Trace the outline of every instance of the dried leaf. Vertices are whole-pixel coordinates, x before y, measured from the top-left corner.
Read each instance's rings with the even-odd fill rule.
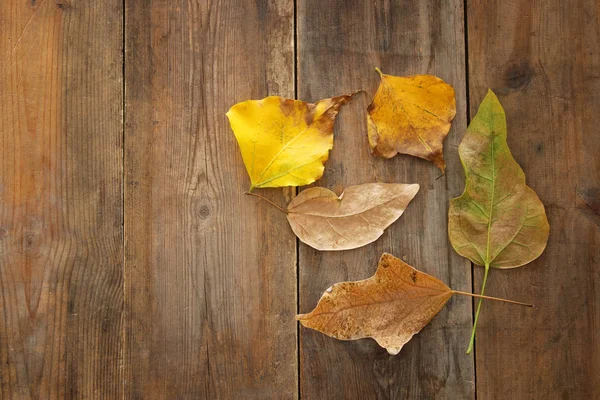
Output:
[[[307,185],[320,178],[324,170],[324,163],[328,158],[333,145],[333,129],[335,118],[341,106],[353,96],[351,94],[322,100],[314,104],[273,96],[260,100],[248,100],[235,105],[226,113],[241,150],[243,160],[251,180],[250,191],[257,188]]]
[[[365,338],[373,338],[392,355],[398,354],[404,345],[430,321],[438,313],[453,294],[489,299],[529,307],[534,307],[530,304],[453,290],[434,277],[419,271],[392,255],[384,253],[380,259],[377,270],[372,277],[361,281],[337,283],[325,291],[314,310],[307,314],[301,314],[296,317],[304,326],[341,340],[353,340]]]
[[[507,131],[505,113],[495,94],[490,90],[480,106],[478,113],[472,121],[459,147],[459,154],[465,171],[466,181],[465,190],[461,196],[451,200],[449,214],[449,236],[454,249],[460,254],[478,265],[500,268],[509,268],[518,267],[530,262],[539,256],[545,248],[549,232],[549,226],[543,205],[534,191],[525,184],[525,176],[521,168],[513,158],[506,142]]]
[[[494,93],[490,90],[481,104],[477,114],[473,119],[459,147],[459,151],[466,177],[465,190],[461,196],[450,201],[448,233],[450,240],[456,252],[478,265],[485,266],[485,273],[480,294],[484,294],[489,268],[513,268],[527,264],[539,256],[545,248],[549,233],[549,226],[543,205],[534,191],[526,185],[524,172],[513,158],[506,140],[507,136],[506,121],[504,110]],[[477,309],[471,339],[467,353],[472,350],[481,303],[480,299]]]
[[[353,340],[371,337],[391,354],[396,355],[411,338],[430,322],[433,317],[439,312],[454,292],[441,281],[410,266],[394,256],[386,253],[381,257],[376,273],[371,277],[361,281],[336,283],[324,293],[315,309],[307,314],[298,315],[297,319],[305,326],[341,340]]]
[[[289,203],[287,218],[294,232],[301,241],[319,250],[343,250],[356,248],[372,242],[379,238],[385,229],[400,217],[419,189],[419,184],[400,184],[371,183],[349,187],[338,197],[333,191],[320,187],[310,188],[302,192]]]
[[[404,77],[398,77],[384,74],[377,68],[381,78],[381,82],[373,100],[368,109],[368,133],[372,154],[386,158],[390,158],[399,153],[413,155],[433,162],[443,172],[445,168],[442,151],[442,144],[450,129],[451,122],[456,113],[456,106],[454,89],[438,77],[427,75],[419,75]]]

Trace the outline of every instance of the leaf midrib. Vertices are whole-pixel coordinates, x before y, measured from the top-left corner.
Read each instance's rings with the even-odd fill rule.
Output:
[[[358,216],[374,209],[385,205],[393,201],[397,200],[402,195],[399,195],[389,200],[372,206],[359,212],[353,214],[337,215],[331,215],[313,214],[309,212],[297,212],[288,210],[290,214],[295,214],[311,216],[325,218],[329,219],[330,218],[346,218],[351,217]],[[336,200],[340,203],[344,200],[338,197]]]
[[[285,144],[280,150],[270,161],[264,169],[261,174],[256,180],[260,180],[275,161],[288,147],[300,137],[307,132],[310,127],[312,123],[311,124],[307,124],[306,128],[303,130],[297,135]],[[259,182],[254,186],[259,186],[263,185],[268,182]],[[281,176],[285,176],[285,173],[284,175]]]
[[[352,304],[349,306],[337,309],[334,311],[327,311],[316,314],[310,315],[313,317],[324,315],[335,315],[348,310],[369,306],[378,305],[383,305],[392,303],[400,301],[418,299],[423,298],[434,298],[439,297],[448,292],[443,292],[439,291],[439,294],[425,294],[417,296],[397,298],[394,298],[390,300],[378,301],[370,303]],[[407,315],[413,314],[421,305],[427,301],[426,299],[412,310],[411,312],[407,313]],[[435,290],[436,289],[426,288],[427,289]]]
[[[267,184],[275,180],[283,177],[287,175],[291,175],[292,171],[302,168],[312,163],[317,161],[323,157],[321,156],[318,157],[307,162],[290,169],[288,169],[285,173],[277,175],[271,178],[256,184],[255,187],[263,187]]]
[[[434,116],[440,120],[440,121],[445,122],[441,117],[425,108],[420,106],[415,103],[410,102],[403,99],[398,95],[396,93],[390,85],[382,77],[382,81],[399,104],[413,132],[417,137],[426,150],[432,153],[433,151],[416,129],[410,118],[408,113],[404,107],[402,103],[406,103],[414,106]],[[410,86],[418,87],[414,85]]]
[[[262,178],[267,171],[279,156],[294,142],[300,137],[305,134],[320,116],[324,115],[327,111],[339,103],[332,103],[308,124],[307,124],[306,128],[284,145],[280,150],[270,161],[257,179],[258,180]],[[298,168],[294,168],[281,175],[276,178],[271,179],[266,181],[256,183],[255,186],[259,187],[276,179],[289,174],[290,171],[297,169]],[[319,102],[313,104],[316,111],[316,109]],[[309,165],[312,161],[301,166]],[[333,132],[330,133],[333,135]]]
[[[495,168],[495,154],[494,143],[495,141],[494,132],[492,128],[491,142],[492,174],[492,190],[490,202],[490,208],[489,213],[487,234],[486,253],[485,267],[488,268],[491,262],[489,254],[490,246],[491,227],[493,216],[494,201],[495,191],[495,183],[496,179]]]

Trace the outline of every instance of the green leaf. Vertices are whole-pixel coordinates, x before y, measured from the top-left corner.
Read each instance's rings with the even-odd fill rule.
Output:
[[[449,238],[456,251],[476,264],[486,268],[481,294],[483,294],[489,268],[512,268],[525,265],[539,256],[545,248],[549,233],[549,226],[543,205],[534,191],[526,185],[524,172],[513,158],[506,141],[507,133],[504,109],[493,92],[489,90],[476,115],[471,122],[459,147],[459,153],[466,176],[465,190],[461,196],[451,200],[449,212]],[[481,303],[480,301],[477,309],[469,351],[471,350]]]

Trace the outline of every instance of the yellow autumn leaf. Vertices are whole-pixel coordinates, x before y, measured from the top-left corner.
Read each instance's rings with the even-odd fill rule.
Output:
[[[259,100],[246,100],[235,105],[226,113],[240,148],[244,163],[251,180],[250,192],[255,188],[309,185],[321,177],[324,170],[324,163],[328,158],[333,145],[333,126],[340,107],[353,96],[351,94],[321,100],[314,104],[301,101],[272,96]]]
[[[442,144],[450,129],[451,123],[456,113],[455,93],[453,88],[438,77],[427,75],[417,75],[405,77],[398,77],[384,74],[377,68],[381,78],[381,82],[372,102],[368,108],[368,131],[369,143],[373,154],[389,159],[399,153],[413,155],[433,162],[440,170],[444,171],[445,167],[442,151]]]

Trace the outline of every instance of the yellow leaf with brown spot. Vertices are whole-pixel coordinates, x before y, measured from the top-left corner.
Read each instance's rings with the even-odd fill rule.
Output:
[[[251,180],[250,192],[255,188],[308,185],[321,177],[324,170],[324,163],[328,158],[333,145],[333,129],[335,118],[341,106],[353,96],[351,94],[321,100],[314,104],[301,101],[272,96],[259,100],[246,100],[235,105],[226,113],[240,148],[243,160]]]
[[[450,129],[451,123],[456,113],[455,93],[453,88],[438,77],[427,75],[418,75],[403,77],[398,77],[384,74],[377,68],[381,78],[381,82],[372,102],[368,108],[368,131],[369,143],[373,154],[389,159],[399,153],[413,155],[433,162],[443,172],[446,166],[443,157],[443,142]]]
[[[398,354],[404,345],[429,322],[442,308],[454,292],[441,281],[412,267],[396,257],[386,253],[381,257],[377,270],[373,276],[361,281],[336,283],[324,293],[315,309],[307,314],[298,315],[297,319],[305,326],[341,340],[353,340],[365,338],[372,338],[392,355]]]

